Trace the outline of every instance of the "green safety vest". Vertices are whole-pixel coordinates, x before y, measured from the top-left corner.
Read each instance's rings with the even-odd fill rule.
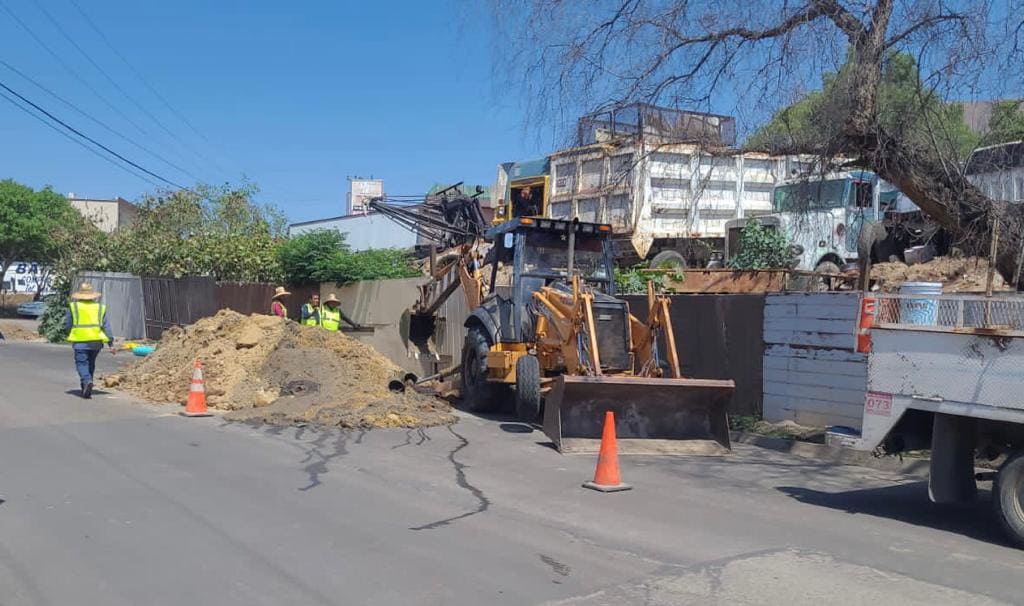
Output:
[[[317,318],[313,316],[314,310],[313,306],[309,303],[303,304],[303,312],[307,317],[302,320],[302,324],[309,326],[317,326],[318,324]]]
[[[74,301],[69,305],[72,316],[72,327],[67,340],[72,343],[89,342],[107,342],[110,338],[103,332],[102,325],[106,310],[105,305],[90,301]]]
[[[321,324],[324,329],[332,331],[336,331],[339,330],[341,321],[341,313],[340,309],[333,309],[323,306],[320,311]]]

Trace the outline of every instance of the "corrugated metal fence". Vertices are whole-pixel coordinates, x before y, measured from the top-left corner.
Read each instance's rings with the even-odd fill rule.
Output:
[[[145,308],[145,338],[156,340],[160,338],[164,330],[173,326],[181,326],[191,324],[200,319],[215,314],[218,308],[215,293],[217,287],[211,278],[198,277],[178,278],[144,277],[142,281],[142,298]]]
[[[791,420],[805,425],[818,426],[840,425],[860,429],[867,380],[866,355],[855,352],[855,337],[859,307],[859,293],[823,293],[819,294],[787,293],[767,295],[764,310],[764,418],[769,421]]]
[[[671,295],[670,314],[683,376],[706,379],[734,379],[736,390],[728,410],[730,414],[760,416],[762,407],[762,324],[765,295]],[[647,320],[647,296],[630,295],[623,297],[630,303],[630,312],[643,322]]]
[[[102,300],[107,307],[110,327],[115,337],[123,339],[142,339],[145,335],[145,310],[143,304],[143,286],[140,278],[129,273],[99,272],[90,272],[79,273],[73,282],[74,290],[83,282],[89,282],[103,295]]]

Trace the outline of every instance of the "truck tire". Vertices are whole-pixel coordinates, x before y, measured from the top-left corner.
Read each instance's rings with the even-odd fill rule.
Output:
[[[539,361],[536,356],[527,355],[519,358],[516,363],[515,413],[520,420],[526,423],[533,423],[538,420],[541,412],[541,394]]]
[[[993,505],[996,515],[1008,536],[1018,547],[1024,548],[1024,452],[1018,452],[1010,457],[1000,468],[993,485],[992,496]]]
[[[682,254],[674,250],[663,250],[653,257],[648,266],[653,269],[686,269],[687,265],[686,261]]]
[[[491,412],[499,409],[502,403],[500,394],[502,386],[494,384],[488,380],[487,354],[491,345],[488,337],[482,327],[478,326],[469,327],[463,346],[460,373],[460,387],[463,406],[469,412]]]
[[[813,270],[817,273],[839,274],[842,270],[835,262],[825,260],[818,263]],[[813,290],[822,292],[831,290],[831,282],[832,278],[828,277],[816,276],[813,279]]]

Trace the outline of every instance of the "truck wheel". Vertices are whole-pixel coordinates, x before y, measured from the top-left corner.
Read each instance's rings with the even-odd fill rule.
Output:
[[[815,266],[815,273],[839,274],[842,270],[836,263],[829,261],[822,261]],[[815,276],[813,282],[814,290],[823,292],[831,290],[832,278],[821,276]]]
[[[679,252],[672,250],[663,250],[656,255],[649,263],[650,268],[655,269],[686,269],[687,265],[685,258]]]
[[[538,420],[541,410],[541,395],[539,362],[536,356],[527,355],[519,358],[516,363],[515,413],[520,420],[527,423],[533,423]]]
[[[997,516],[1010,539],[1018,546],[1024,548],[1024,452],[1018,452],[1009,458],[1000,468],[993,485],[992,495],[993,505]]]
[[[476,326],[469,329],[463,345],[460,373],[460,383],[463,406],[470,412],[489,412],[498,409],[501,404],[499,386],[492,383],[488,380],[487,354],[490,349],[489,339],[481,327]]]

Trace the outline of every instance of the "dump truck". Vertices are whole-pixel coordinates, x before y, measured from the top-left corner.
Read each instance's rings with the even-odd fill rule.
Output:
[[[636,104],[579,118],[576,144],[541,159],[499,164],[494,192],[495,216],[505,220],[526,215],[523,210],[537,206],[523,204],[522,193],[527,187],[531,200],[540,201],[540,217],[612,224],[614,253],[620,267],[645,262],[656,267],[670,265],[692,268],[721,266],[724,253],[727,220],[771,214],[771,192],[774,185],[788,175],[815,172],[820,164],[814,156],[780,155],[736,149],[735,119],[731,117]]]
[[[641,322],[630,313],[628,303],[615,297],[610,224],[520,217],[489,228],[482,239],[430,260],[431,280],[424,285],[406,323],[410,342],[427,343],[436,327],[435,313],[445,300],[460,290],[470,312],[465,320],[466,334],[458,367],[448,371],[458,375],[463,405],[472,412],[494,412],[511,404],[519,418],[527,422],[542,421],[543,429],[560,452],[597,452],[605,410],[615,411],[621,453],[724,453],[730,449],[726,408],[734,389],[734,381],[682,378],[669,313],[669,298],[657,296],[649,285],[647,322]]]
[[[929,497],[935,503],[965,503],[977,498],[977,480],[993,480],[991,497],[994,514],[1010,538],[1024,548],[1024,380],[1024,297],[1015,294],[1002,296],[877,294],[870,300],[875,310],[873,324],[869,330],[868,377],[861,434],[843,438],[851,448],[889,455],[914,450],[930,450]],[[977,472],[980,465],[989,469]]]

